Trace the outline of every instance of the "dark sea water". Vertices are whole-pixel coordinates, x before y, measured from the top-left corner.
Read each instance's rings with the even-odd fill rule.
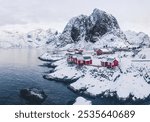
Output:
[[[48,96],[44,102],[41,104],[52,105],[61,105],[72,104],[75,99],[79,96],[81,96],[79,94],[75,93],[67,88],[67,85],[60,82],[50,81],[43,78],[43,75],[47,74],[49,71],[51,69],[46,66],[42,64],[45,64],[49,62],[44,62],[38,59],[39,56],[45,52],[39,49],[9,49],[8,50],[0,49],[0,105],[24,105],[29,103],[19,96],[20,90],[24,88],[36,88],[44,90],[44,91]],[[82,96],[87,99],[92,101],[92,104],[99,105],[118,105],[122,104],[127,105],[132,104],[150,104],[150,100],[148,99],[144,101],[134,102],[129,101],[123,102],[120,101],[115,98],[101,98],[99,97],[95,98],[91,98],[86,96]]]
[[[58,104],[56,105],[63,104],[69,104],[67,103],[73,100],[77,97],[77,95],[68,89],[65,84],[56,82],[54,81],[50,81],[43,79],[43,75],[47,73],[50,70],[46,67],[39,66],[45,63],[41,61],[37,58],[45,51],[30,49],[7,49],[9,50],[0,49],[0,104],[2,105],[6,105],[27,104],[27,102],[19,96],[20,89],[27,88],[33,88],[43,89],[48,96],[46,100],[45,100],[43,104],[54,104],[52,105]]]

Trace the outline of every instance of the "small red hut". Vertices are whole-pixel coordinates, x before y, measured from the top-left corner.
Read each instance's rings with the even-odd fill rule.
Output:
[[[96,55],[102,55],[103,53],[104,52],[100,49],[94,49],[94,52],[96,52]]]
[[[83,59],[84,59],[84,63],[85,65],[89,65],[92,64],[92,60],[91,56],[84,56]]]
[[[92,64],[92,60],[91,56],[78,56],[77,59],[77,63],[75,64],[82,65],[88,65]]]
[[[119,64],[118,60],[114,58],[108,58],[105,60],[101,61],[101,66],[109,68],[114,68],[118,66]]]
[[[67,56],[67,61],[68,63],[72,63],[80,65],[88,65],[92,64],[92,60],[91,56],[85,56],[78,54],[73,54],[75,55],[69,54],[67,54],[68,58]]]
[[[96,55],[109,54],[113,54],[114,52],[113,51],[109,49],[109,50],[105,48],[101,49],[94,49],[94,51],[96,54]]]

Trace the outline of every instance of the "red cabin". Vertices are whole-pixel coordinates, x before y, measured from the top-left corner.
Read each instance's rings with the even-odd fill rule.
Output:
[[[77,63],[75,64],[82,65],[88,65],[92,64],[92,58],[89,56],[78,56],[77,59]]]
[[[84,63],[85,65],[89,65],[92,64],[92,58],[89,56],[84,56],[83,59],[84,59]]]
[[[113,54],[114,52],[105,48],[101,49],[94,49],[94,51],[96,54],[96,55],[109,54]]]
[[[68,63],[72,63],[80,65],[88,65],[92,64],[92,60],[91,56],[85,56],[77,54],[75,55],[68,55],[67,61]]]
[[[101,66],[109,68],[114,68],[118,66],[119,64],[118,60],[117,60],[114,58],[109,58],[103,61],[101,61]]]
[[[96,53],[96,55],[102,55],[103,53],[104,52],[100,49],[96,49],[94,50]]]

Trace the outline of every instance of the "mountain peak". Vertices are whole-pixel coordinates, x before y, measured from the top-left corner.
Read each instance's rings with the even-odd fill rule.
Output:
[[[97,8],[96,8],[93,10],[93,14],[102,14],[107,12],[101,10]]]
[[[98,38],[102,37],[104,34],[115,31],[115,30],[120,29],[119,25],[115,17],[109,14],[108,14],[104,11],[100,10],[96,8],[95,8],[90,16],[82,15],[78,16],[73,18],[69,21],[60,37],[60,40],[63,42],[60,44],[65,45],[69,43],[72,43],[77,42],[81,40],[83,40],[89,42],[96,42],[95,37]]]

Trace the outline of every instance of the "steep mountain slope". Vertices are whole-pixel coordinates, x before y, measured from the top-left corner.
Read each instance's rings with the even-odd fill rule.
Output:
[[[91,42],[94,43],[98,41],[101,41],[101,39],[104,35],[108,35],[110,34],[125,41],[126,40],[126,36],[124,34],[120,29],[119,25],[115,17],[105,12],[98,9],[94,9],[92,14],[90,16],[82,15],[73,18],[69,21],[64,30],[60,36],[60,39],[61,43],[60,47],[72,43],[77,43],[81,41]]]

